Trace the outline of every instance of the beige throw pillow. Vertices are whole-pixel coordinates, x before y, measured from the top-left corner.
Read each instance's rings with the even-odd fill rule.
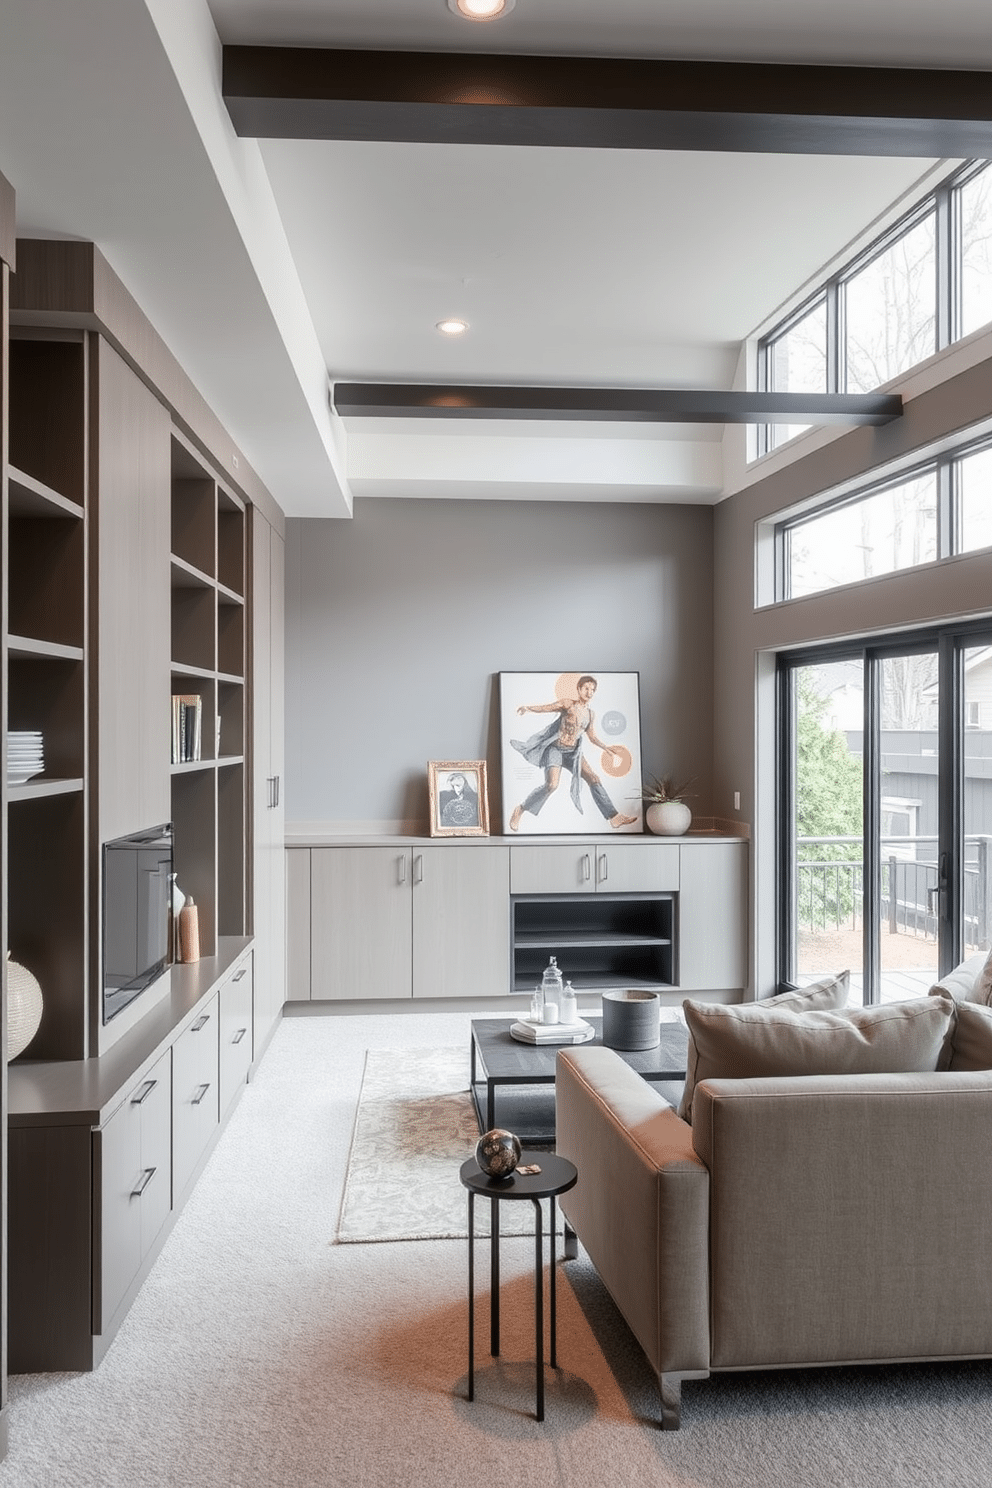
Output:
[[[679,1114],[690,1123],[694,1087],[703,1079],[862,1073],[880,1073],[935,1070],[947,1061],[944,1055],[954,1011],[948,999],[936,997],[839,1012],[825,1011],[802,1012],[788,1007],[765,1008],[761,1004],[707,1005],[686,1000],[683,1005],[689,1035],[686,1083]]]
[[[988,956],[976,981],[973,993],[970,1000],[978,1004],[992,1005],[992,950]]]
[[[950,997],[955,1001],[988,1002],[992,986],[992,973],[985,952],[979,952],[971,956],[954,968],[930,988],[930,995]],[[980,994],[983,977],[987,980],[984,993]]]
[[[846,970],[832,977],[760,999],[755,1005],[766,1009],[776,1007],[791,1007],[798,1011],[837,1010],[845,1008],[848,1002],[850,973]]]
[[[951,1054],[949,1066],[950,1070],[975,1071],[992,1070],[992,1008],[971,1002],[963,1001],[955,1005],[955,1020],[951,1037]]]

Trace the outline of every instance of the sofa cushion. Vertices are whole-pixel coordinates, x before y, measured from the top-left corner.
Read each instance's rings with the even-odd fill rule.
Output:
[[[850,973],[846,970],[831,977],[758,1000],[754,1005],[766,1009],[777,1007],[790,1007],[799,1011],[836,1010],[845,1008],[848,1002]]]
[[[966,1001],[955,1004],[955,1016],[951,1037],[951,1053],[949,1066],[950,1070],[975,1071],[992,1070],[992,1007]]]
[[[989,1002],[992,991],[989,981],[992,976],[985,952],[979,952],[960,963],[930,988],[931,995],[946,996],[956,1001]],[[985,972],[985,995],[979,996],[979,984]]]
[[[992,1005],[992,951],[990,951],[982,967],[970,1000],[980,1004]]]
[[[841,1012],[820,1010],[805,1012],[786,1007],[766,1008],[760,1004],[710,1005],[686,1000],[683,1004],[688,1032],[687,1077],[679,1114],[690,1123],[694,1089],[702,1079],[930,1071],[946,1065],[954,1007],[946,998],[933,997]]]

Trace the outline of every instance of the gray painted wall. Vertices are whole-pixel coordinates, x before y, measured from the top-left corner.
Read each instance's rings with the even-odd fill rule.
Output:
[[[644,771],[698,776],[692,806],[699,815],[710,812],[712,734],[712,508],[674,506],[357,499],[352,520],[288,520],[287,537],[287,820],[384,830],[427,828],[427,760],[488,758],[493,831],[500,831],[496,674],[500,671],[639,670]]]

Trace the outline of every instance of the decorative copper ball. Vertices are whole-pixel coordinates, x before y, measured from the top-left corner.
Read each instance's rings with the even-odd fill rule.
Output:
[[[480,1168],[491,1177],[504,1178],[510,1176],[517,1166],[521,1156],[521,1143],[515,1134],[502,1129],[494,1129],[483,1134],[476,1145],[475,1156]]]

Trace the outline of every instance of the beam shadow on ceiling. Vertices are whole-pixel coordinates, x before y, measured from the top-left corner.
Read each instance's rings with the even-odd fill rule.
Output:
[[[882,425],[900,416],[904,408],[899,394],[814,394],[667,389],[528,387],[340,382],[333,386],[333,405],[339,416],[402,417],[441,419],[504,419],[664,423]]]
[[[247,137],[841,155],[992,158],[992,72],[982,71],[804,65],[243,46],[223,48],[223,95],[237,133]]]

